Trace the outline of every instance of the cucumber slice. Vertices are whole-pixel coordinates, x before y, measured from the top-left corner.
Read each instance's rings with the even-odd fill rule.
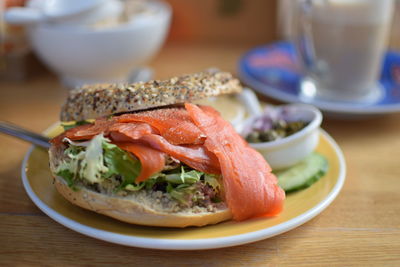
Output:
[[[278,182],[282,189],[287,193],[295,191],[306,188],[310,186],[317,181],[323,176],[325,175],[328,169],[328,162],[326,158],[320,154],[316,153],[312,153],[311,155],[307,156],[304,160],[297,164],[284,170],[274,172],[278,179]]]

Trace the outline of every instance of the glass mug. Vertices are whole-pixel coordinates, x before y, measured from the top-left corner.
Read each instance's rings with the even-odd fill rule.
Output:
[[[378,101],[383,95],[383,91],[378,82],[383,58],[387,47],[387,41],[394,9],[394,0],[296,0],[296,15],[291,38],[298,51],[300,64],[305,76],[301,83],[300,90],[302,98],[314,98],[331,101],[368,103]]]

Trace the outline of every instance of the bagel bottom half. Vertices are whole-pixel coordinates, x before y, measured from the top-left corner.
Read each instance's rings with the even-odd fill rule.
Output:
[[[55,174],[55,169],[62,156],[63,150],[52,145],[49,151],[50,159],[50,168],[55,179],[55,187],[60,194],[71,203],[88,210],[114,218],[121,221],[129,223],[149,226],[172,227],[205,226],[204,225],[214,224],[231,219],[232,215],[229,209],[225,206],[220,207],[212,211],[192,209],[185,209],[184,211],[174,212],[160,210],[160,206],[156,204],[157,199],[151,199],[151,195],[135,194],[130,194],[126,196],[121,196],[114,194],[110,195],[96,192],[81,185],[76,186],[74,190],[68,186],[64,179]]]

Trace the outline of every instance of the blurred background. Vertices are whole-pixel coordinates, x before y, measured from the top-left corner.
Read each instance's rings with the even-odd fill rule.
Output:
[[[162,21],[165,27],[164,31],[156,42],[156,46],[135,64],[144,65],[151,65],[163,49],[173,49],[168,55],[165,62],[156,63],[156,69],[161,68],[160,75],[166,76],[185,71],[185,67],[176,66],[174,73],[169,73],[167,65],[171,64],[172,57],[176,58],[187,57],[192,53],[187,50],[189,46],[206,48],[211,46],[216,49],[233,48],[237,49],[237,60],[245,52],[253,47],[288,38],[292,27],[292,12],[291,1],[283,0],[206,0],[202,1],[190,0],[164,0],[171,8],[171,17]],[[25,81],[36,77],[41,74],[57,73],[63,77],[66,68],[63,64],[77,65],[81,64],[77,55],[69,55],[68,47],[72,47],[73,54],[79,54],[78,49],[86,49],[84,44],[79,44],[75,39],[82,39],[91,38],[82,33],[75,33],[73,29],[89,25],[90,31],[101,31],[105,29],[112,32],[113,28],[118,28],[132,18],[146,11],[146,3],[159,1],[133,0],[122,0],[123,10],[118,16],[124,20],[107,22],[107,17],[87,22],[77,19],[76,25],[70,21],[33,22],[25,19],[21,24],[17,15],[17,23],[6,23],[4,13],[12,7],[36,7],[43,8],[46,2],[58,2],[51,0],[2,0],[0,6],[0,81]],[[400,33],[397,29],[400,25],[399,12],[395,13],[389,44],[392,49],[400,48]],[[96,49],[95,42],[104,42],[112,49],[121,49],[117,46],[114,48],[110,40],[116,37],[111,34],[95,40],[90,40],[88,45]],[[79,79],[68,74],[64,79],[64,84],[72,87],[82,82],[87,82],[87,79]],[[131,33],[126,33],[134,38],[125,42],[131,45],[131,50],[137,50],[143,53],[145,44],[135,45],[138,38]],[[121,59],[121,55],[114,55],[102,60],[111,64],[110,60],[114,61]],[[131,62],[135,62],[136,56],[127,51],[125,56],[121,50],[122,57],[131,57]],[[54,42],[54,38],[66,38],[63,42],[65,47],[60,47],[59,43]],[[47,31],[34,28],[44,28],[45,24],[55,26]],[[235,70],[236,62],[231,60],[231,71]],[[109,80],[119,81],[122,77],[109,77]],[[50,53],[66,54],[64,58]],[[100,59],[92,64],[105,64]],[[96,55],[85,50],[88,57]],[[144,73],[144,78],[156,72]],[[396,1],[396,9],[399,9],[399,1]],[[187,72],[194,71],[188,66]],[[219,62],[209,62],[209,66]],[[137,66],[130,66],[132,71]],[[146,22],[142,20],[144,28]],[[189,56],[194,59],[196,55]],[[89,79],[92,74],[88,73]],[[63,27],[68,29],[59,29]],[[83,17],[87,16],[86,12]],[[58,50],[53,47],[57,46]]]
[[[240,52],[258,45],[269,43],[279,39],[277,14],[278,4],[276,0],[271,1],[255,0],[250,1],[240,0],[207,0],[203,1],[189,0],[168,0],[167,2],[172,9],[172,17],[170,23],[170,28],[162,47],[185,46],[191,45],[207,47],[211,46],[220,47],[241,47]],[[28,2],[23,0],[3,0],[1,9],[2,15],[0,38],[1,45],[0,74],[0,80],[23,81],[27,79],[35,79],[36,76],[54,72],[54,70],[46,64],[33,52],[34,48],[30,42],[28,35],[33,23],[29,23],[25,25],[11,25],[4,21],[4,13],[8,8],[18,6],[26,6]],[[122,2],[127,6],[137,5],[147,1],[127,0]],[[160,49],[147,61],[151,65],[152,60],[159,55]],[[180,55],[187,53],[183,47],[183,51],[177,51],[175,56],[179,59]],[[165,73],[162,69],[161,73],[168,75],[173,73]],[[177,74],[182,69],[176,69]],[[43,49],[40,46],[37,50]],[[170,61],[164,64],[171,64]],[[99,30],[100,26],[95,30]]]

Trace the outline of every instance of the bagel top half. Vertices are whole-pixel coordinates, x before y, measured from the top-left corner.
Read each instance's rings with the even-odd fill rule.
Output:
[[[226,94],[239,93],[242,89],[240,82],[227,72],[222,72],[214,69],[210,69],[202,72],[175,77],[167,80],[156,80],[131,84],[108,84],[88,85],[71,91],[65,103],[62,107],[60,117],[61,121],[79,121],[91,119],[118,113],[137,111],[152,108],[204,99],[204,98]]]

